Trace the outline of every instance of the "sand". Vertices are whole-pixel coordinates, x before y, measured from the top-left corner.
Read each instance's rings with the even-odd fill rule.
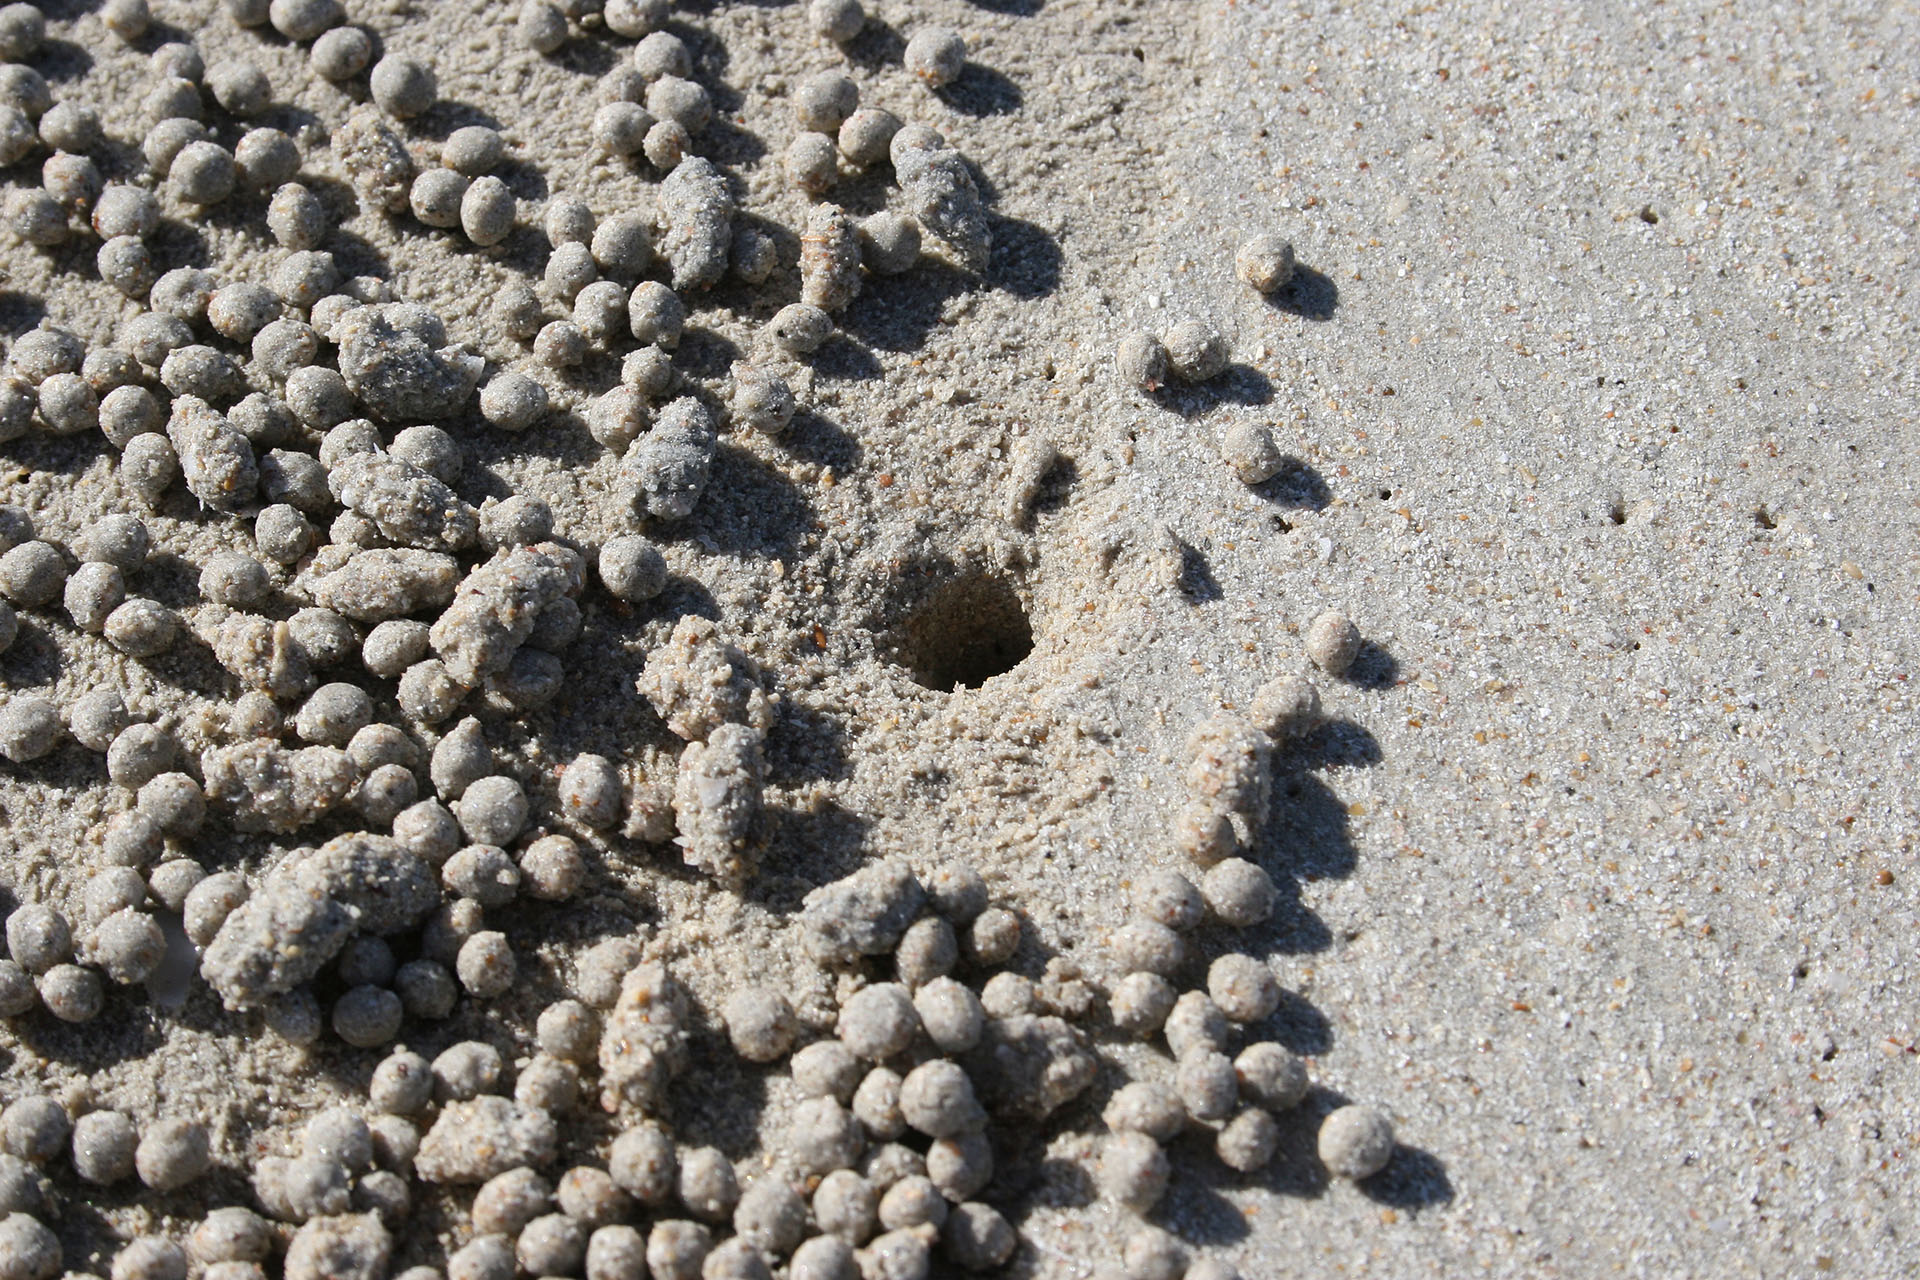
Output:
[[[898,33],[937,19],[965,33],[971,66],[942,97],[910,82],[888,37],[854,46],[863,100],[941,129],[986,179],[997,245],[984,281],[935,264],[868,285],[797,386],[806,411],[779,440],[726,438],[703,505],[665,546],[676,581],[653,608],[591,606],[558,703],[493,731],[502,757],[537,778],[584,750],[650,761],[674,746],[632,681],[682,613],[711,615],[774,675],[786,710],[772,737],[764,872],[743,900],[633,848],[596,850],[594,893],[571,909],[533,908],[506,924],[535,980],[416,1039],[438,1045],[474,1033],[519,1046],[578,944],[649,922],[703,1008],[753,974],[830,1010],[833,987],[792,945],[789,917],[806,890],[881,854],[970,857],[1031,923],[1025,972],[1057,952],[1093,969],[1133,876],[1178,862],[1165,837],[1191,724],[1302,665],[1300,634],[1322,608],[1344,607],[1369,642],[1349,679],[1321,681],[1332,724],[1279,758],[1274,814],[1256,848],[1284,890],[1273,924],[1229,943],[1271,956],[1288,995],[1274,1034],[1310,1059],[1315,1088],[1262,1175],[1228,1175],[1199,1140],[1177,1145],[1175,1188],[1156,1220],[1256,1277],[1332,1268],[1358,1274],[1901,1275],[1920,1264],[1903,1166],[1920,1117],[1912,1056],[1914,550],[1913,15],[1822,6],[1757,13],[1703,5],[1359,7],[952,0],[870,7]],[[356,1082],[373,1060],[330,1041],[305,1054],[225,1018],[203,987],[175,1014],[123,993],[81,1030],[34,1016],[3,1030],[5,1095],[51,1086],[135,1112],[207,1111],[230,1170]],[[540,59],[493,6],[349,3],[350,17],[435,66],[442,100],[413,136],[487,119],[512,141],[509,182],[528,210],[561,191],[608,212],[644,198],[652,180],[591,156],[587,106],[624,42],[581,38]],[[698,147],[741,176],[753,211],[795,235],[808,202],[780,179],[794,81],[850,60],[806,33],[799,8],[698,4],[675,14],[726,120]],[[502,281],[539,273],[546,245],[532,221],[498,250],[364,213],[344,224],[343,261],[387,277],[492,360],[532,368],[486,313]],[[0,770],[13,898],[77,906],[98,822],[123,803],[94,755],[70,744],[49,760]],[[1114,1260],[1121,1215],[1089,1200],[1096,1113],[1076,1115],[1017,1172],[1020,1271],[1075,1278]],[[582,546],[623,531],[609,491],[614,461],[567,421],[532,435],[467,431],[469,497],[534,492]],[[180,723],[229,696],[205,652],[134,663],[47,616],[0,660],[5,683],[68,698],[110,681]],[[34,437],[8,446],[0,501],[25,504],[58,542],[124,501],[105,444]],[[56,93],[96,103],[110,135],[132,136],[149,69],[80,5],[51,5]],[[45,318],[100,342],[135,308],[55,255],[9,244],[0,319],[9,338]],[[1235,355],[1221,380],[1148,399],[1116,385],[1107,361],[1119,336],[1193,314],[1220,325]],[[209,59],[241,52],[267,69],[289,124],[337,125],[352,98],[306,77],[302,50],[235,29],[208,4],[154,3]],[[728,1067],[686,1092],[686,1137],[760,1159],[787,1096]],[[716,386],[796,285],[787,268],[770,285],[700,298],[679,366]],[[1341,1099],[1385,1108],[1403,1144],[1386,1174],[1331,1186],[1311,1150],[1316,1119]],[[156,596],[189,604],[193,561],[232,539],[176,492],[157,520]],[[126,1187],[67,1211],[68,1250],[163,1221],[191,1222],[192,1199],[149,1203]],[[223,274],[262,276],[276,256],[240,207],[171,234]],[[1278,304],[1232,279],[1232,250],[1253,229],[1290,236],[1307,272]],[[1237,421],[1271,424],[1294,465],[1250,490],[1218,460],[1217,438]],[[954,674],[953,635],[983,637],[992,667],[1017,650],[1024,616],[1033,653],[976,689],[928,690],[912,671]],[[1060,451],[1031,512],[1008,519],[1010,456],[1038,439]],[[568,404],[613,383],[618,365],[602,360],[555,389]],[[220,833],[195,856],[252,866],[260,844]],[[834,193],[858,214],[882,206],[885,183],[866,177]],[[1107,1086],[1157,1055],[1116,1048]]]

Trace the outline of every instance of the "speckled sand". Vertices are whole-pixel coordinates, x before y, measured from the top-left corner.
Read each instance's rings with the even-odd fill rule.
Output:
[[[1165,838],[1191,724],[1303,663],[1299,636],[1321,609],[1344,607],[1369,641],[1351,678],[1321,684],[1333,725],[1280,759],[1275,814],[1258,852],[1284,889],[1274,924],[1244,938],[1289,988],[1277,1036],[1310,1057],[1315,1089],[1264,1175],[1229,1176],[1200,1141],[1176,1147],[1176,1184],[1158,1219],[1247,1275],[1898,1276],[1920,1269],[1910,1153],[1920,1134],[1914,1003],[1916,550],[1914,240],[1920,208],[1920,18],[1903,6],[1477,3],[1422,7],[1101,0],[883,0],[869,8],[899,31],[936,18],[966,34],[972,67],[943,100],[914,85],[885,40],[853,68],[866,100],[941,129],[987,179],[998,244],[984,285],[940,266],[870,283],[798,392],[809,409],[782,440],[728,438],[703,505],[666,548],[677,583],[656,609],[592,607],[563,698],[495,743],[530,778],[586,750],[646,758],[671,743],[632,686],[643,657],[686,611],[717,617],[784,687],[764,876],[746,903],[641,857],[606,855],[585,906],[508,925],[532,984],[431,1034],[524,1035],[574,944],[652,920],[703,1006],[752,975],[818,1004],[833,993],[780,931],[802,893],[877,853],[972,857],[1035,926],[1029,973],[1054,949],[1094,967],[1132,875],[1177,861]],[[82,1030],[33,1017],[0,1032],[0,1098],[48,1086],[148,1113],[206,1110],[226,1165],[364,1079],[373,1056],[236,1035],[204,989],[177,1014],[123,994]],[[524,209],[559,191],[612,210],[652,185],[589,154],[591,90],[617,50],[581,40],[547,60],[517,46],[507,5],[347,1],[350,17],[435,65],[443,102],[419,136],[487,117],[506,132]],[[807,203],[779,177],[797,76],[847,64],[790,6],[700,3],[677,11],[727,119],[709,150],[744,178],[755,211],[796,232]],[[31,767],[0,766],[0,880],[17,899],[76,904],[116,797],[96,756],[71,745]],[[528,357],[486,320],[497,287],[545,261],[536,221],[496,250],[364,213],[346,224],[345,264],[382,274],[503,365]],[[1033,656],[978,690],[927,691],[894,662],[918,643],[901,621],[948,562],[1010,580],[1035,632]],[[534,435],[472,434],[468,496],[536,492],[583,546],[618,533],[606,456],[566,421]],[[1085,1116],[1016,1174],[1024,1271],[1078,1278],[1115,1259],[1121,1223],[1077,1169],[1099,1123]],[[112,681],[177,723],[228,697],[204,651],[142,666],[62,626],[29,626],[0,679],[64,699]],[[105,445],[36,436],[1,449],[0,502],[25,504],[58,541],[123,501]],[[101,342],[132,306],[58,255],[6,244],[0,333],[47,319]],[[95,102],[111,135],[135,137],[146,58],[104,35],[88,4],[50,2],[60,92]],[[1149,400],[1115,385],[1108,358],[1120,335],[1194,313],[1220,324],[1235,354],[1223,379]],[[303,50],[234,29],[208,1],[153,0],[206,54],[245,53],[320,131],[343,120],[349,97],[306,76]],[[1311,1134],[1338,1098],[1383,1106],[1403,1143],[1387,1173],[1329,1187]],[[683,367],[716,385],[795,283],[697,301]],[[732,1065],[685,1087],[688,1125],[747,1161],[786,1095],[744,1095]],[[1279,305],[1233,280],[1233,248],[1254,229],[1289,235],[1307,272]],[[1217,436],[1240,420],[1270,423],[1297,466],[1250,491],[1218,461]],[[238,212],[187,230],[221,273],[263,275],[277,255]],[[191,562],[230,538],[193,521],[154,519],[170,603],[192,598]],[[1032,438],[1061,452],[1029,519],[1006,519],[1008,456]],[[73,1241],[156,1224],[125,1187],[68,1212]],[[971,600],[938,626],[1001,628],[1009,604]],[[563,404],[611,384],[613,367],[590,369]],[[202,851],[211,864],[254,847],[221,834]],[[884,193],[857,182],[837,196],[867,213]]]

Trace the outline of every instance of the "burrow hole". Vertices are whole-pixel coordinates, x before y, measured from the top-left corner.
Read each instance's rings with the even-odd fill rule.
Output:
[[[989,573],[972,572],[944,584],[911,610],[902,626],[895,652],[897,661],[924,687],[942,691],[979,687],[987,680],[1015,669],[1032,651],[1034,643],[1032,627],[1019,593],[1009,581]]]

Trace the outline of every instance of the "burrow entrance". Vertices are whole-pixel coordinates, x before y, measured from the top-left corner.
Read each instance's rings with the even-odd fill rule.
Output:
[[[912,605],[895,633],[891,657],[921,685],[939,691],[978,687],[989,679],[1015,669],[1035,647],[1032,627],[1021,595],[1009,580],[988,572],[970,571],[941,585]]]

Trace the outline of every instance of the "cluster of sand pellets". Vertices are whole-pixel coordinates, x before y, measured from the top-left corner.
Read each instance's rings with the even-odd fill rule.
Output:
[[[1236,1271],[1154,1222],[1179,1136],[1203,1130],[1226,1167],[1250,1175],[1269,1163],[1308,1084],[1306,1063],[1259,1030],[1282,998],[1269,962],[1215,941],[1268,920],[1276,886],[1244,852],[1267,816],[1272,753],[1319,726],[1319,693],[1304,669],[1191,729],[1182,804],[1164,838],[1193,868],[1143,876],[1097,972],[1059,956],[1022,974],[1023,903],[990,887],[961,850],[919,865],[884,856],[809,892],[778,935],[809,980],[789,988],[741,971],[725,999],[700,1003],[674,971],[689,944],[672,913],[607,937],[526,938],[617,893],[620,864],[679,865],[716,901],[751,894],[766,856],[770,737],[787,713],[780,678],[707,617],[668,619],[625,675],[677,747],[532,759],[498,750],[501,731],[556,704],[584,630],[650,611],[668,589],[675,528],[709,499],[717,449],[728,436],[779,437],[805,408],[806,368],[870,279],[933,261],[977,277],[994,249],[991,210],[966,156],[901,102],[864,102],[858,66],[799,81],[777,167],[811,210],[783,235],[702,148],[717,109],[668,0],[530,0],[515,16],[515,40],[540,57],[589,41],[621,53],[578,123],[602,153],[652,183],[646,207],[598,208],[558,190],[531,206],[497,174],[510,152],[500,130],[470,124],[434,141],[410,127],[439,101],[430,58],[387,51],[340,0],[224,0],[212,21],[305,49],[309,75],[342,88],[338,117],[293,133],[273,126],[278,85],[245,56],[207,61],[158,0],[110,0],[52,23],[27,3],[0,7],[0,140],[9,276],[71,273],[120,299],[109,339],[87,342],[54,313],[9,343],[0,395],[0,438],[24,472],[107,458],[87,517],[27,501],[0,507],[0,753],[14,778],[111,784],[100,820],[56,876],[8,859],[0,1009],[12,1062],[0,1124],[0,1280],[93,1274],[117,1280],[509,1280],[518,1275],[606,1280],[886,1280],[1034,1265],[995,1157],[1053,1126],[1104,1127],[1094,1172],[1102,1201],[1127,1222],[1105,1264],[1133,1280],[1222,1280]],[[89,1084],[86,1041],[57,1028],[135,1029],[162,1044],[193,1033],[324,1062],[349,1095],[257,1128],[178,1103],[202,1088],[119,1097]],[[403,232],[459,236],[476,253],[536,228],[543,269],[500,290],[471,334],[408,298],[407,281],[342,271],[338,190]],[[538,496],[477,496],[466,457],[476,434],[576,430],[615,463],[597,496],[616,535],[583,541]],[[109,131],[84,76],[50,80],[35,63],[64,39],[119,40],[148,58],[138,131]],[[1121,344],[1118,381],[1146,392],[1221,374],[1229,339],[1191,320]],[[788,290],[731,369],[708,377],[675,363],[702,306]],[[747,1151],[695,1140],[728,1100],[690,1087],[720,1053],[764,1085],[766,1102]],[[1334,1175],[1365,1179],[1387,1164],[1394,1136],[1379,1112],[1344,1106],[1321,1124],[1318,1155]],[[910,26],[897,58],[932,93],[967,67],[962,33]],[[847,45],[871,28],[858,0],[815,0],[796,21],[813,41]],[[1226,462],[1250,485],[1282,466],[1268,429],[1245,426],[1221,442]],[[1055,453],[1031,440],[1012,458],[1008,519],[1024,520]],[[1331,612],[1309,630],[1307,653],[1333,675],[1353,663],[1359,633]],[[186,261],[169,225],[236,225],[246,252]],[[1251,288],[1284,288],[1293,248],[1261,236],[1237,260]],[[886,174],[887,206],[860,218],[831,201],[837,182]],[[1158,1067],[1110,1088],[1105,1045],[1151,1042]],[[165,673],[204,659],[211,686],[160,700]],[[584,395],[569,373],[597,361],[619,367],[614,384]],[[521,352],[510,364],[481,354],[500,335]]]

